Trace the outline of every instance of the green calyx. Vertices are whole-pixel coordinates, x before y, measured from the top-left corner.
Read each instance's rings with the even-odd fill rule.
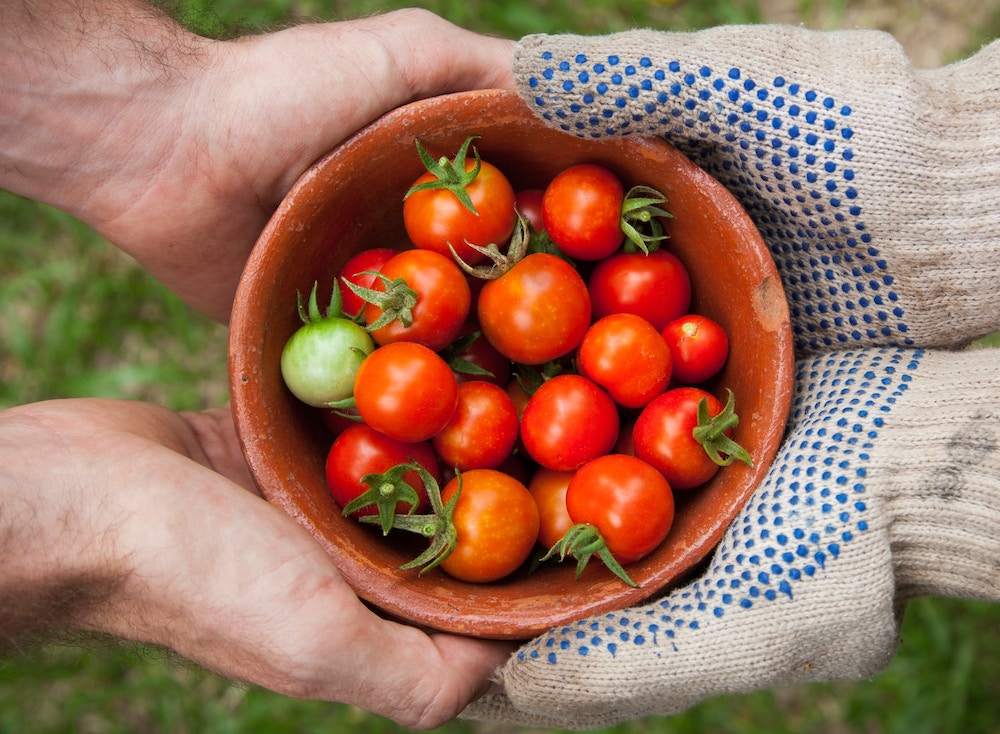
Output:
[[[566,533],[542,558],[543,563],[558,554],[560,562],[569,555],[577,559],[576,577],[578,579],[595,553],[613,573],[626,584],[633,587],[639,586],[630,577],[608,548],[604,537],[594,525],[582,523],[573,526]]]
[[[375,331],[397,320],[401,322],[404,327],[409,327],[413,321],[413,315],[412,310],[418,302],[418,295],[406,282],[403,278],[391,279],[379,272],[366,270],[364,274],[373,275],[379,279],[383,285],[383,291],[362,286],[345,279],[345,284],[360,298],[365,302],[380,308],[380,316],[365,327],[370,332]]]
[[[427,151],[419,140],[415,141],[418,154],[427,171],[435,176],[435,179],[415,185],[408,190],[404,196],[404,200],[418,191],[437,190],[446,190],[452,192],[469,211],[478,216],[478,213],[466,189],[478,175],[481,168],[481,161],[478,151],[474,148],[475,165],[467,171],[466,161],[470,144],[479,136],[470,136],[464,142],[452,160],[444,157],[435,160]]]
[[[627,252],[641,251],[647,254],[659,248],[660,243],[666,239],[661,219],[674,217],[671,213],[660,206],[668,200],[661,192],[647,186],[634,186],[625,196],[622,206],[620,225],[628,241],[624,247]]]
[[[740,421],[735,411],[735,401],[733,392],[727,388],[727,401],[722,411],[714,417],[709,415],[707,399],[703,398],[699,403],[697,412],[698,424],[692,431],[692,435],[703,447],[711,459],[719,466],[728,466],[735,460],[739,460],[753,467],[753,460],[745,448],[727,436],[726,432],[736,427]]]
[[[374,473],[363,476],[360,482],[369,488],[345,506],[342,512],[346,516],[373,505],[377,508],[378,515],[377,519],[384,535],[388,534],[395,522],[397,503],[401,501],[408,504],[410,508],[408,514],[412,515],[419,503],[418,492],[403,478],[412,465],[400,464],[383,473]]]
[[[441,351],[440,355],[456,373],[475,377],[490,378],[495,377],[494,373],[471,361],[462,357],[463,353],[483,337],[481,330],[476,330],[458,339]]]
[[[498,245],[492,243],[484,247],[467,242],[464,244],[487,257],[489,264],[474,266],[468,264],[460,257],[453,246],[449,242],[449,247],[456,263],[467,275],[485,280],[495,280],[508,271],[528,254],[528,249],[530,238],[530,227],[527,220],[517,211],[515,227],[505,253],[501,251]]]
[[[303,324],[310,324],[324,319],[345,318],[343,312],[343,298],[336,279],[333,284],[330,302],[325,313],[320,311],[317,298],[318,282],[314,282],[307,304],[303,302],[302,292],[296,291],[298,313]]]
[[[454,523],[454,510],[461,492],[461,474],[458,475],[458,490],[446,505],[443,501],[437,481],[425,468],[415,462],[394,467],[402,472],[413,470],[417,472],[425,486],[431,506],[431,513],[418,515],[411,514],[403,515],[395,514],[388,528],[407,531],[419,534],[429,540],[429,547],[415,559],[399,567],[400,571],[420,567],[420,576],[439,565],[451,554],[457,543],[457,530]],[[359,520],[372,524],[382,522],[374,516],[361,516]],[[383,524],[383,533],[387,535],[388,531]]]

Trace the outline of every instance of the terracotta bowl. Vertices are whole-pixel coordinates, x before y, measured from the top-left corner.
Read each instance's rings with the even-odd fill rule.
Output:
[[[660,139],[583,140],[543,126],[513,92],[491,90],[445,96],[405,106],[384,116],[328,154],[301,177],[264,230],[246,266],[231,320],[230,369],[232,407],[246,459],[264,496],[312,532],[362,599],[386,615],[428,628],[494,639],[529,638],[566,621],[633,605],[683,577],[710,552],[765,473],[779,445],[789,405],[793,363],[789,317],[783,289],[761,237],[742,208],[720,184]],[[627,568],[639,587],[628,587],[595,560],[577,581],[574,562],[568,562],[484,586],[457,581],[436,569],[421,576],[396,569],[415,555],[413,546],[396,547],[374,529],[342,516],[325,485],[324,463],[330,440],[318,412],[299,403],[284,387],[278,364],[283,345],[299,324],[295,303],[297,290],[307,294],[315,281],[331,284],[343,262],[353,253],[369,246],[404,246],[401,196],[423,170],[413,144],[418,137],[434,156],[451,155],[470,133],[482,136],[476,143],[483,158],[500,166],[517,188],[540,187],[564,166],[583,161],[602,163],[618,173],[626,185],[646,184],[663,191],[676,218],[668,223],[669,247],[688,266],[693,286],[693,309],[719,321],[731,336],[729,364],[711,387],[734,389],[741,421],[734,436],[755,456],[754,468],[734,463],[701,489],[679,495],[675,523],[666,541],[653,555]]]

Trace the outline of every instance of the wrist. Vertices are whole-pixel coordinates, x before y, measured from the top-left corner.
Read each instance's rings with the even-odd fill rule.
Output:
[[[87,618],[114,597],[127,576],[123,564],[116,562],[104,518],[95,516],[93,509],[103,503],[86,498],[95,488],[59,459],[65,431],[58,412],[45,403],[10,409],[0,414],[0,525],[0,556],[3,560],[0,575],[0,637],[42,636],[60,631],[90,629]]]
[[[1000,601],[995,572],[1000,565],[1000,443],[1000,378],[996,370],[997,349],[983,349],[956,353],[928,352],[921,358],[920,385],[914,384],[906,398],[908,409],[893,417],[892,431],[886,433],[886,444],[880,447],[883,465],[878,472],[885,482],[891,520],[890,536],[898,597],[903,600],[923,595],[931,595]]]

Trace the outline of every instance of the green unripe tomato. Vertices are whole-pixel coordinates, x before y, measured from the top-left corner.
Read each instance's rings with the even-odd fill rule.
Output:
[[[322,407],[352,396],[355,376],[362,360],[376,348],[371,338],[363,327],[349,319],[335,317],[320,319],[304,324],[290,338],[283,349],[281,357],[281,371],[286,386],[299,400],[311,406]]]

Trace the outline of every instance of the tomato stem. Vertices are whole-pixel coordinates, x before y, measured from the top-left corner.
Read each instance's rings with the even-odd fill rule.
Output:
[[[466,171],[466,159],[471,142],[479,136],[470,136],[465,140],[452,161],[445,157],[435,160],[417,138],[415,142],[418,154],[427,171],[435,176],[435,179],[415,185],[406,192],[404,199],[419,191],[444,189],[452,192],[456,197],[469,211],[478,216],[478,213],[466,189],[478,175],[481,169],[481,160],[478,152],[474,147],[475,164],[472,169]]]
[[[398,320],[403,326],[408,328],[413,322],[413,309],[418,301],[418,295],[403,278],[390,279],[382,273],[375,271],[363,271],[367,275],[372,275],[379,279],[383,285],[383,290],[365,287],[347,280],[345,282],[352,292],[368,304],[373,305],[380,309],[380,315],[365,327],[370,333]]]
[[[639,586],[630,577],[608,548],[605,540],[599,529],[590,524],[583,523],[572,526],[566,533],[542,558],[543,562],[553,557],[558,553],[560,562],[569,555],[577,559],[576,578],[579,578],[592,556],[596,554],[613,573],[626,584],[633,587]]]
[[[338,282],[334,279],[331,295],[331,299],[325,314],[320,311],[317,298],[318,282],[315,280],[307,304],[303,303],[301,291],[296,291],[298,315],[304,324],[310,324],[325,318],[343,318],[342,296]]]
[[[530,235],[530,226],[525,218],[515,210],[516,215],[516,224],[505,255],[498,245],[492,243],[486,246],[479,246],[466,241],[466,245],[475,251],[485,256],[491,264],[476,266],[471,266],[460,257],[452,244],[448,243],[453,257],[460,268],[466,273],[474,277],[485,280],[495,280],[511,269],[527,254]]]
[[[376,506],[378,513],[378,519],[383,535],[387,535],[394,525],[397,503],[401,501],[410,505],[408,514],[412,515],[419,503],[419,497],[415,489],[403,479],[405,474],[411,469],[411,465],[400,464],[383,473],[372,473],[361,477],[361,483],[369,488],[345,506],[342,511],[345,516],[372,505]]]
[[[735,400],[733,392],[727,388],[727,401],[722,411],[714,417],[709,415],[707,399],[702,398],[698,405],[698,424],[692,431],[692,435],[703,447],[711,459],[719,466],[727,466],[737,459],[753,467],[753,459],[745,448],[725,434],[739,424],[739,418],[735,411]]]
[[[661,241],[667,239],[660,219],[665,218],[673,218],[673,214],[659,206],[667,201],[667,197],[657,190],[647,186],[633,186],[626,195],[623,202],[620,223],[621,228],[629,241],[626,245],[626,252],[642,251],[647,254],[657,249]]]
[[[460,374],[485,378],[494,378],[495,374],[461,355],[474,344],[483,338],[481,330],[476,330],[447,346],[440,354],[454,371]]]
[[[412,470],[417,472],[426,489],[431,506],[431,513],[418,515],[410,514],[404,515],[394,514],[389,529],[397,529],[416,533],[430,540],[428,548],[415,559],[399,567],[400,571],[420,567],[419,576],[439,565],[451,554],[457,543],[457,530],[454,523],[454,510],[461,492],[461,474],[457,475],[458,489],[445,505],[443,501],[437,481],[424,467],[415,462],[395,466],[390,472],[399,471],[403,473]],[[373,524],[382,521],[374,516],[361,516],[361,521]],[[383,523],[383,533],[388,533]]]

